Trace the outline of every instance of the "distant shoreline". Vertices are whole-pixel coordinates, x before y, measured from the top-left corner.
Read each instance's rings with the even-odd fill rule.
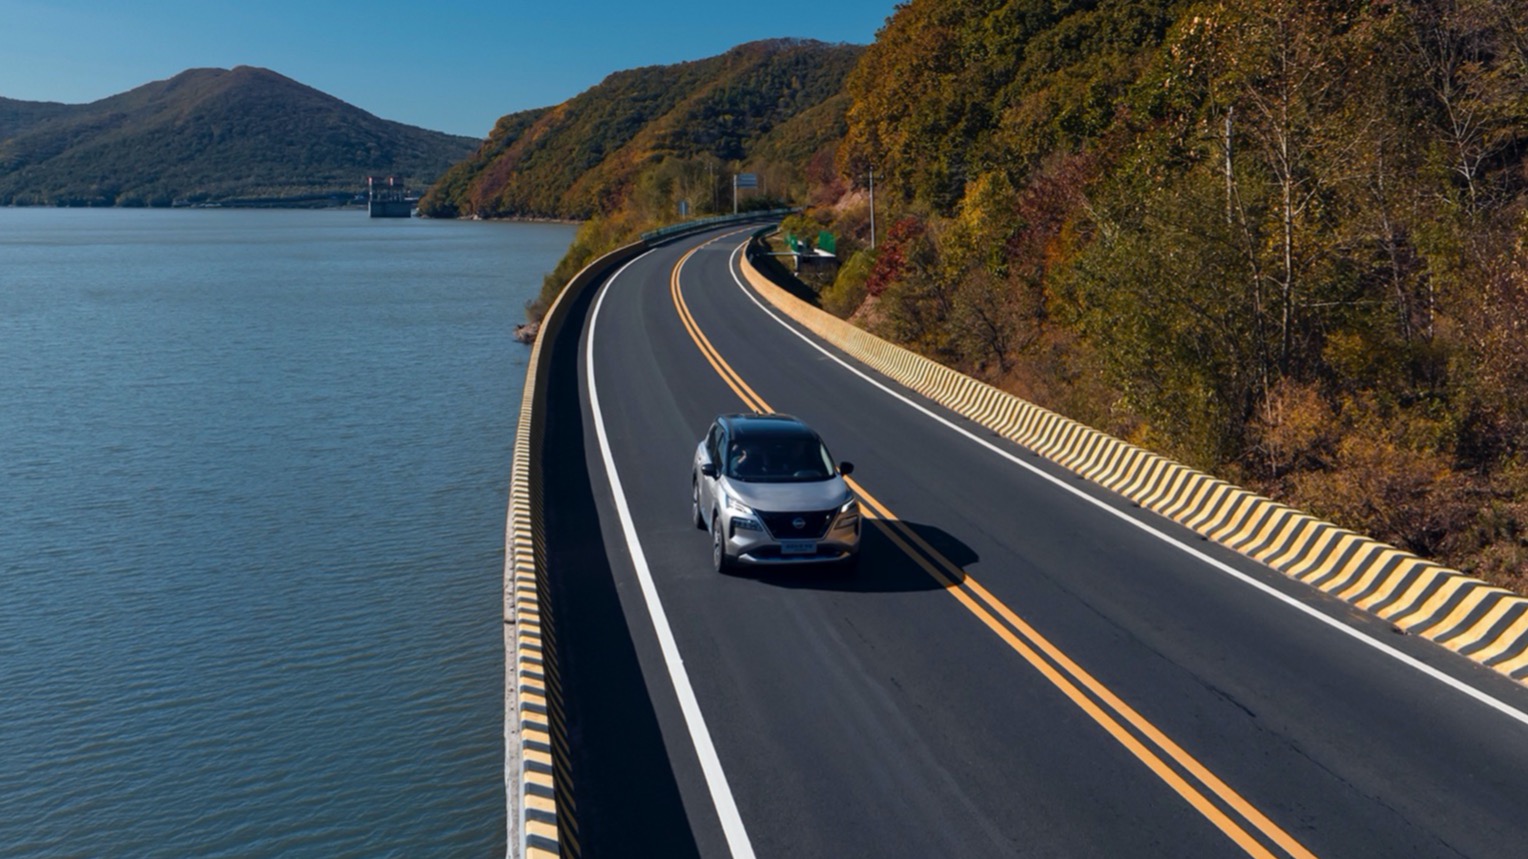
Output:
[[[133,204],[80,202],[76,203],[7,203],[0,207],[14,209],[147,209],[165,210],[236,208],[240,209],[271,208],[312,210],[325,209],[366,211],[367,206],[364,201],[358,203],[349,199],[332,202],[328,199],[290,198],[243,198],[239,199],[194,202],[176,201],[170,204]]]
[[[365,202],[324,203],[318,200],[282,199],[241,199],[239,200],[211,201],[170,205],[148,205],[34,204],[11,203],[0,205],[0,209],[29,209],[46,210],[69,209],[171,210],[262,209],[277,209],[310,211],[325,210],[367,212],[367,206]],[[578,226],[584,223],[584,219],[531,216],[500,216],[486,217],[474,215],[445,218],[433,218],[418,213],[417,208],[411,216],[418,219],[550,224]]]
[[[550,217],[528,216],[499,216],[485,217],[478,215],[469,215],[452,218],[437,218],[441,220],[494,221],[532,223],[545,223],[575,226],[583,224],[585,219],[573,219]],[[429,216],[417,215],[421,218],[428,218]]]

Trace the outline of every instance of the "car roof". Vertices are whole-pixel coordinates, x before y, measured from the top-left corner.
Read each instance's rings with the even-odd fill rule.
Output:
[[[723,423],[734,438],[764,437],[794,437],[817,438],[817,434],[803,422],[793,416],[781,414],[735,414],[722,416],[717,419]]]

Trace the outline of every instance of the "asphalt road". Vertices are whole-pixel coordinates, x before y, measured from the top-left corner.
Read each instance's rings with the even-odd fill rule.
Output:
[[[1412,638],[1093,487],[917,396],[878,387],[766,312],[735,277],[735,252],[747,235],[733,230],[680,241],[637,258],[577,311],[556,353],[546,455],[549,565],[569,735],[577,839],[585,856],[998,857],[1276,856],[1521,857],[1528,852],[1528,690],[1423,640]],[[711,418],[762,403],[814,425],[887,518],[867,528],[861,570],[851,576],[805,571],[715,575],[709,568],[709,540],[689,523],[689,460]],[[681,303],[718,356],[710,361],[681,319]]]

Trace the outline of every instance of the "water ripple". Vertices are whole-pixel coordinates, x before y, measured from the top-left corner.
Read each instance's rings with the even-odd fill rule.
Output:
[[[483,856],[503,853],[500,584],[505,493],[524,350],[507,333],[572,234],[563,226],[371,221],[354,213],[0,210],[0,476],[0,770],[0,856]]]

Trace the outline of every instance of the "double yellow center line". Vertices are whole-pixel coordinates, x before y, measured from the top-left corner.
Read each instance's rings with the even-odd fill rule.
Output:
[[[1202,815],[1251,856],[1273,859],[1281,855],[1303,859],[1316,859],[1311,852],[1031,626],[962,569],[929,544],[856,481],[846,478],[864,505],[866,516],[895,546],[913,560],[948,593]],[[709,364],[749,409],[759,412],[774,411],[723,358],[700,329],[685,302],[680,285],[680,272],[699,246],[683,256],[671,271],[670,293],[681,321]]]

